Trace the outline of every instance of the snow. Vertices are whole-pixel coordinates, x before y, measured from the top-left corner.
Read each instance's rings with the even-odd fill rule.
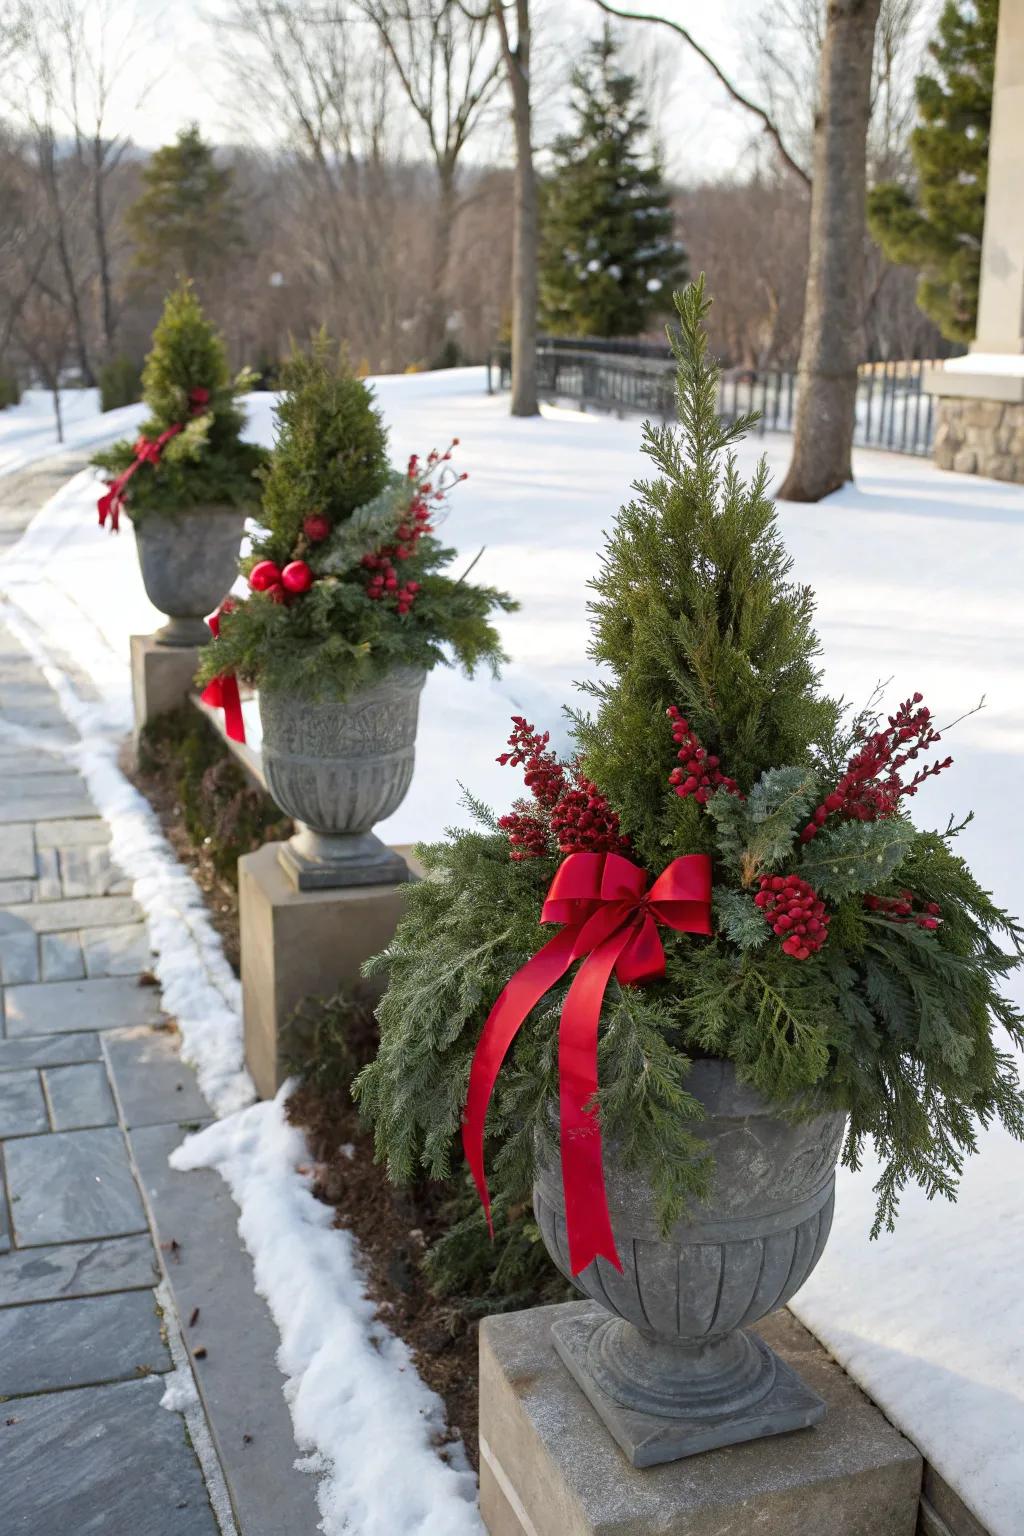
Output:
[[[1012,911],[1024,911],[1019,811],[1024,731],[1024,487],[942,473],[922,459],[857,450],[855,483],[818,506],[781,505],[780,516],[798,579],[816,587],[828,685],[858,704],[890,676],[892,699],[920,689],[941,723],[955,719],[988,694],[987,706],[948,736],[957,768],[926,784],[914,805],[920,825],[940,825],[974,807],[978,815],[959,843],[982,882]],[[458,462],[471,477],[455,491],[445,536],[466,563],[486,545],[473,576],[514,592],[522,609],[500,621],[510,661],[499,681],[435,671],[423,695],[415,774],[408,798],[381,830],[394,843],[433,838],[464,818],[458,779],[496,806],[505,807],[518,789],[515,775],[495,763],[515,711],[565,741],[561,704],[574,701],[572,679],[588,676],[586,581],[596,573],[602,533],[635,477],[646,473],[638,421],[546,408],[543,421],[509,418],[506,398],[485,395],[482,369],[377,380],[396,461],[459,436]],[[834,1231],[819,1268],[793,1303],[794,1309],[929,1458],[993,1536],[1019,1536],[1024,1490],[1024,1220],[1017,1191],[1024,1185],[1024,1151],[997,1128],[983,1133],[956,1207],[908,1191],[896,1235],[869,1243],[872,1174],[841,1175]],[[260,1106],[210,1130],[188,1155],[219,1165],[236,1191],[246,1242],[262,1255],[257,1273],[285,1336],[281,1351],[301,1444],[316,1448],[326,1515],[366,1496],[361,1461],[372,1456],[380,1487],[397,1498],[426,1487],[426,1465],[387,1421],[374,1447],[360,1433],[373,1409],[364,1344],[371,1321],[347,1237],[328,1230],[294,1170],[300,1146],[273,1106]],[[115,820],[115,855],[138,880],[150,868],[156,897],[175,873],[157,854],[158,838],[141,805],[118,799],[112,742],[128,721],[128,636],[160,622],[142,594],[129,525],[114,539],[95,528],[95,482],[83,474],[53,498],[0,569],[0,586],[58,673],[84,674],[97,700],[77,681],[66,707],[89,728],[94,774]],[[385,1344],[373,1392],[420,1391],[394,1342]],[[216,986],[194,1005],[215,1007],[227,1058],[237,1060],[237,1015]],[[744,470],[765,450],[777,481],[788,463],[789,438],[770,435],[742,447]],[[249,401],[251,435],[270,442],[272,397],[258,394]],[[368,1505],[352,1531],[418,1529],[379,1515]],[[185,945],[172,901],[157,946]],[[461,1474],[444,1472],[455,1509],[463,1515]],[[191,931],[203,918],[180,887]],[[411,1410],[400,1396],[391,1412],[406,1427]],[[128,868],[134,839],[149,865]]]
[[[1024,377],[1024,353],[1000,353],[970,352],[970,353],[946,360],[944,364],[944,372],[958,374],[1003,375],[1013,377]]]
[[[282,1339],[278,1355],[298,1445],[310,1470],[331,1472],[317,1486],[324,1536],[397,1536],[482,1536],[483,1528],[475,1506],[476,1482],[459,1441],[448,1445],[443,1403],[419,1378],[408,1348],[375,1317],[375,1304],[367,1295],[352,1234],[333,1228],[334,1211],[311,1194],[309,1174],[298,1171],[308,1156],[303,1136],[287,1123],[283,1107],[291,1086],[285,1083],[274,1101],[258,1104],[191,1137],[170,1156],[175,1169],[215,1168],[223,1175],[240,1210],[239,1231],[253,1259],[256,1289],[266,1298]]]
[[[58,442],[52,393],[33,388],[24,392],[18,404],[0,411],[0,476],[10,474],[26,467],[36,460],[62,450],[93,448],[123,435],[134,436],[147,412],[140,403],[101,415],[98,389],[65,389],[60,392],[65,442]]]

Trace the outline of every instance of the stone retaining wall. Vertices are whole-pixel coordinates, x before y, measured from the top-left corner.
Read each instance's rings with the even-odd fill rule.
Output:
[[[933,450],[935,462],[942,469],[983,475],[996,479],[1024,483],[1024,403],[954,397],[937,398],[937,426]]]

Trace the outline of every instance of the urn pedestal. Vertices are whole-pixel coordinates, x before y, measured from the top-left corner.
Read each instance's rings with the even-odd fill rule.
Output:
[[[613,1141],[605,1141],[605,1177],[611,1221],[623,1273],[601,1257],[575,1277],[570,1276],[560,1158],[556,1149],[541,1143],[533,1206],[549,1253],[563,1273],[602,1309],[553,1325],[554,1348],[635,1467],[649,1466],[720,1446],[810,1426],[822,1418],[824,1404],[749,1326],[786,1304],[810,1274],[824,1250],[832,1219],[835,1167],[844,1134],[845,1115],[833,1112],[802,1121],[786,1120],[754,1090],[739,1083],[731,1063],[698,1060],[691,1070],[687,1088],[705,1105],[706,1118],[693,1126],[715,1160],[710,1199],[662,1238],[649,1181],[623,1165]]]
[[[193,507],[171,515],[152,512],[141,518],[135,527],[136,546],[145,589],[152,604],[169,618],[169,623],[155,633],[157,644],[169,647],[199,647],[211,638],[204,619],[222,603],[237,576],[239,551],[244,530],[246,512],[232,507]]]
[[[372,827],[392,814],[403,801],[412,780],[419,701],[426,673],[404,667],[342,701],[311,702],[278,692],[260,691],[259,704],[263,731],[262,758],[269,791],[278,805],[298,823],[296,834],[280,848],[281,863],[294,887],[300,891],[401,882],[409,878],[408,864],[373,833]]]

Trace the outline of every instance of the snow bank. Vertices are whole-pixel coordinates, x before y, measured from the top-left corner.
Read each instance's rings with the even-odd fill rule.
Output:
[[[64,442],[58,441],[52,394],[48,391],[32,389],[24,392],[18,404],[0,411],[0,476],[8,475],[29,466],[37,460],[67,450],[93,448],[123,435],[134,436],[146,413],[144,405],[136,404],[103,414],[100,410],[100,395],[97,389],[61,390]]]
[[[287,1083],[273,1102],[258,1104],[189,1138],[170,1157],[175,1169],[217,1168],[226,1181],[240,1210],[239,1231],[253,1259],[257,1291],[266,1298],[282,1338],[278,1354],[298,1445],[310,1458],[304,1465],[326,1474],[317,1489],[325,1536],[481,1536],[483,1529],[475,1507],[476,1483],[458,1443],[437,1454],[446,1437],[444,1405],[420,1380],[407,1347],[375,1318],[375,1304],[367,1297],[352,1235],[332,1228],[333,1212],[310,1193],[309,1178],[297,1170],[307,1157],[304,1139],[284,1118]]]

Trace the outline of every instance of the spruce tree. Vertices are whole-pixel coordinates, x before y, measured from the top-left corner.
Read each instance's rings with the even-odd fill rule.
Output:
[[[879,185],[869,195],[869,227],[886,256],[892,261],[919,269],[918,305],[950,340],[965,342],[973,338],[976,326],[999,0],[946,0],[930,50],[934,69],[917,77],[916,94],[919,121],[911,136],[913,185],[892,182]]]
[[[554,144],[554,167],[542,190],[541,325],[555,335],[612,337],[636,336],[670,310],[672,289],[686,277],[686,258],[673,233],[673,217],[659,159],[651,149],[649,123],[638,98],[639,81],[617,66],[615,43],[609,28],[591,45],[572,75],[574,128]]]
[[[255,476],[265,458],[264,449],[241,440],[246,417],[238,397],[250,388],[254,377],[245,370],[232,379],[222,339],[205,317],[192,285],[184,282],[168,295],[142,374],[142,395],[149,412],[140,435],[153,442],[174,426],[181,429],[163,445],[158,461],[143,463],[133,474],[128,491],[127,509],[134,521],[149,511],[174,512],[193,506],[255,506],[259,494]],[[116,476],[136,461],[136,441],[125,439],[94,455],[93,464]]]
[[[246,242],[239,203],[234,188],[232,170],[217,166],[212,148],[203,139],[196,124],[180,131],[175,142],[156,150],[142,171],[143,191],[125,214],[125,223],[134,244],[133,268],[145,281],[160,290],[185,277],[194,280],[202,290],[211,278],[228,271],[244,252]]]

